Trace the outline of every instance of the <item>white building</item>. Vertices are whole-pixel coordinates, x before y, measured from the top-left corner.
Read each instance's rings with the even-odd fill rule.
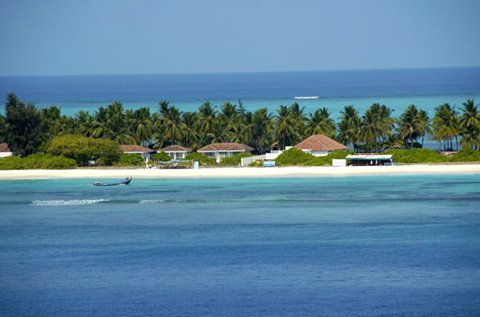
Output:
[[[156,151],[142,146],[136,145],[120,145],[120,148],[123,153],[128,154],[140,154],[145,161],[147,164],[152,155],[156,153]]]
[[[13,151],[12,153],[7,143],[0,143],[0,158],[11,156],[13,155]]]
[[[178,145],[171,145],[166,147],[158,151],[160,152],[164,152],[170,156],[172,160],[180,160],[184,159],[187,154],[191,152],[191,149],[189,148]]]
[[[236,143],[213,143],[199,149],[197,152],[203,154],[207,156],[215,159],[217,163],[220,163],[221,159],[225,157],[231,157],[237,154],[244,153],[250,153],[253,149],[247,145]]]

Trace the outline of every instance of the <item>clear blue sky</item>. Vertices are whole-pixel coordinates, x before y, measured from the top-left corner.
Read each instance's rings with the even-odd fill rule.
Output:
[[[0,75],[185,73],[208,72],[229,72],[399,68],[464,66],[480,66],[480,0],[443,0],[346,0],[342,1],[278,0],[78,0],[0,0]]]

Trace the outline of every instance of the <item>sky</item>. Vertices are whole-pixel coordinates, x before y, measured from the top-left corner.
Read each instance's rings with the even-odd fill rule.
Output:
[[[333,70],[346,69],[372,69],[480,66],[480,1],[476,0],[361,0],[242,0],[81,0],[0,0],[0,75],[140,74]]]

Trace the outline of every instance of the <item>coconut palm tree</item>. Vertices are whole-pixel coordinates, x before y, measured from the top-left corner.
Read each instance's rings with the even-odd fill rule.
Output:
[[[136,143],[144,146],[149,144],[152,138],[153,132],[153,125],[151,117],[149,108],[142,107],[136,110],[126,110],[126,119],[130,134],[134,139]]]
[[[357,150],[360,140],[360,136],[361,120],[359,116],[358,111],[351,105],[343,107],[345,108],[340,113],[339,133],[337,137],[338,141],[347,145],[351,144],[355,152]]]
[[[399,137],[405,141],[406,146],[413,147],[414,142],[417,143],[417,139],[420,135],[421,123],[421,119],[420,114],[418,110],[415,105],[409,105],[407,108],[396,121],[397,121],[397,129]]]
[[[306,134],[308,135],[323,134],[332,138],[335,138],[336,130],[336,126],[334,120],[330,118],[330,114],[326,108],[316,109],[315,113],[310,115],[307,121]]]
[[[294,140],[296,132],[297,133],[295,125],[292,121],[292,117],[290,114],[289,107],[282,105],[277,110],[277,114],[275,118],[275,126],[276,124],[275,132],[278,143],[279,149],[285,149],[285,146],[292,145],[292,140]]]
[[[216,111],[209,101],[204,102],[198,111],[197,130],[199,134],[199,138],[200,144],[207,144],[212,141],[210,136],[213,135],[214,126],[216,121]]]
[[[186,112],[182,114],[182,119],[184,126],[184,131],[182,141],[182,145],[195,149],[199,147],[198,142],[200,138],[196,127],[198,126],[197,119],[198,115],[194,112]]]
[[[459,133],[458,120],[457,113],[454,107],[450,106],[450,104],[446,103],[435,108],[436,113],[435,114],[432,125],[434,133],[433,134],[433,139],[439,142],[440,147],[443,140],[444,150],[453,150],[453,138],[457,139],[457,150],[458,148],[458,141],[457,137]]]
[[[168,109],[166,113],[161,115],[161,120],[164,130],[164,136],[166,140],[168,140],[169,144],[175,144],[182,139],[185,128],[185,125],[181,118],[182,113],[179,109],[173,106]]]
[[[270,148],[272,143],[272,135],[273,127],[272,116],[268,113],[268,109],[264,107],[259,109],[254,112],[252,120],[253,124],[253,128],[252,133],[253,141],[249,144],[259,153],[263,153],[267,152]]]
[[[463,105],[462,114],[459,119],[459,124],[460,134],[462,137],[461,144],[465,147],[469,147],[473,148],[477,150],[480,148],[480,114],[478,109],[478,105],[475,105],[473,99],[468,99]]]
[[[362,140],[365,144],[367,149],[371,150],[375,149],[378,153],[381,149],[380,145],[385,146],[389,143],[390,137],[392,133],[394,125],[394,121],[391,117],[392,110],[386,106],[375,103],[370,106],[364,114],[361,126],[360,135]]]

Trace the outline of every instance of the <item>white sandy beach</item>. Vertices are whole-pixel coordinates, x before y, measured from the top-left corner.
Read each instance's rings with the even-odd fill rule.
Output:
[[[416,165],[377,166],[323,167],[305,167],[245,168],[201,168],[196,170],[192,169],[112,169],[82,168],[67,170],[4,170],[0,171],[0,180],[28,179],[83,178],[99,179],[102,178],[123,178],[129,176],[136,178],[219,178],[230,177],[234,178],[247,177],[280,177],[317,176],[393,175],[404,174],[480,174],[480,164],[430,165],[420,164]]]

